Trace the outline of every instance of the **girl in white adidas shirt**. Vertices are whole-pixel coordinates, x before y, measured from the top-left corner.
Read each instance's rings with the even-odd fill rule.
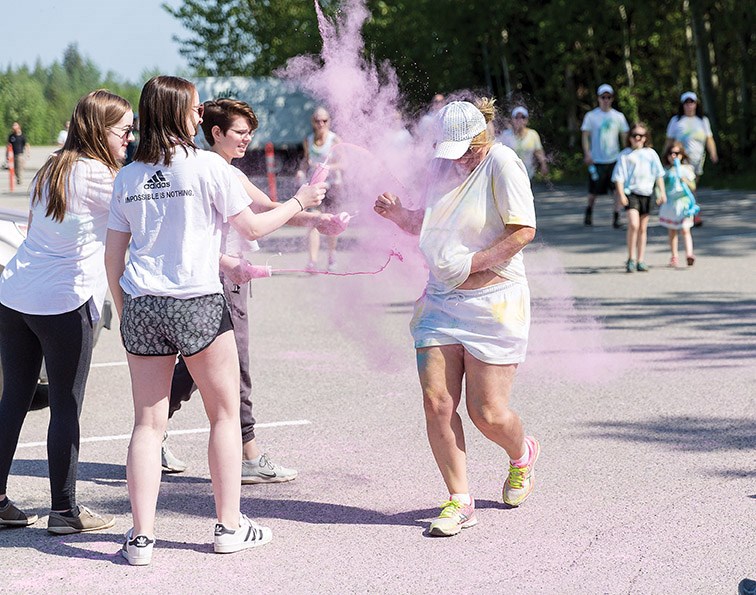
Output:
[[[140,144],[133,163],[123,169],[115,182],[109,222],[105,258],[108,280],[121,321],[121,330],[131,374],[135,419],[127,463],[127,476],[134,526],[127,534],[122,553],[131,564],[144,565],[151,561],[157,500],[161,477],[160,448],[167,421],[170,386],[176,354],[180,352],[199,388],[210,421],[209,462],[216,507],[214,546],[217,553],[228,553],[265,544],[273,537],[270,529],[257,525],[240,513],[241,467],[241,442],[239,415],[239,362],[219,276],[219,262],[222,222],[227,221],[247,239],[254,240],[276,229],[298,213],[323,201],[325,185],[303,186],[287,204],[263,214],[255,214],[248,208],[250,201],[236,175],[219,155],[197,149],[192,140],[202,120],[203,107],[192,83],[178,77],[158,76],[145,83],[140,100]]]

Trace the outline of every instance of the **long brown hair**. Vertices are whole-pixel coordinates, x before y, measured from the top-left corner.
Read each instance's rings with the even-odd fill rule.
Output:
[[[170,166],[175,147],[180,146],[188,153],[188,148],[198,149],[193,140],[194,135],[187,125],[188,112],[193,108],[192,102],[195,89],[194,85],[186,79],[172,76],[155,76],[143,86],[139,104],[140,134],[140,142],[134,157],[134,161],[153,164],[163,163]]]
[[[51,155],[33,180],[32,201],[33,205],[43,200],[44,190],[47,189],[47,207],[45,215],[58,222],[62,222],[65,216],[67,207],[67,184],[72,169],[78,158],[87,157],[99,161],[111,169],[114,175],[121,165],[111,153],[106,139],[107,129],[120,121],[127,112],[131,111],[131,106],[127,100],[104,89],[100,89],[86,95],[79,100],[71,116],[68,136],[62,148]]]

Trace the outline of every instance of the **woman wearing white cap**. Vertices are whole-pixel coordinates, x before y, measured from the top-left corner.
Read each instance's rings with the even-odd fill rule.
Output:
[[[690,163],[699,178],[703,172],[703,167],[705,159],[705,153],[708,152],[712,162],[716,164],[718,160],[717,148],[713,136],[709,119],[704,115],[696,94],[690,90],[681,95],[678,113],[670,119],[667,126],[665,152],[675,140],[682,142]]]
[[[714,164],[718,163],[718,155],[709,120],[704,114],[696,94],[690,90],[681,95],[677,114],[671,118],[668,124],[666,133],[667,137],[664,150],[665,153],[675,141],[681,142],[688,157],[689,163],[694,169],[697,183],[702,174],[706,150]],[[702,216],[699,212],[694,218],[694,225],[699,226],[703,224]]]
[[[419,236],[419,245],[431,272],[424,295],[417,301],[411,327],[417,354],[417,366],[423,394],[428,439],[449,494],[438,517],[430,525],[429,534],[448,537],[478,523],[467,480],[465,441],[462,422],[458,412],[464,379],[467,409],[473,423],[487,438],[502,447],[509,457],[509,472],[503,487],[503,502],[516,507],[528,497],[533,487],[533,468],[540,451],[538,440],[525,434],[520,418],[508,405],[518,363],[524,361],[530,321],[530,297],[521,251],[535,236],[536,222],[531,188],[524,164],[511,149],[493,141],[486,124],[494,118],[493,100],[482,100],[477,106],[467,102],[450,102],[438,114],[440,136],[429,179],[433,180],[424,209],[410,210],[403,207],[398,197],[386,192],[377,198],[374,210],[408,232]]]
[[[524,106],[516,106],[511,113],[512,128],[505,130],[500,137],[500,141],[514,150],[522,160],[527,170],[530,180],[536,175],[536,164],[542,176],[547,176],[549,172],[546,158],[540,136],[537,131],[528,127],[529,113]]]

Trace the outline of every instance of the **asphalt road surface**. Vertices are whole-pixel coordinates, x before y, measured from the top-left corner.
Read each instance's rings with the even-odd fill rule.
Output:
[[[206,457],[207,424],[198,395],[170,422],[172,448],[191,467],[183,474],[164,477],[159,504],[156,548],[150,567],[129,567],[117,553],[130,523],[124,461],[132,420],[129,375],[117,330],[104,331],[95,351],[83,413],[78,493],[79,503],[118,515],[114,529],[100,533],[53,537],[45,531],[49,502],[45,442],[48,410],[32,412],[27,417],[8,486],[11,499],[42,517],[33,527],[0,531],[1,593],[446,593],[735,593],[741,578],[756,578],[756,402],[754,395],[756,340],[756,193],[700,191],[706,224],[695,231],[696,266],[669,270],[665,231],[654,224],[649,235],[649,273],[624,273],[624,232],[612,229],[608,201],[598,202],[592,229],[582,227],[583,191],[575,188],[539,189],[537,195],[539,235],[525,253],[533,297],[533,327],[528,361],[520,369],[512,404],[542,444],[534,494],[520,509],[508,509],[500,502],[507,457],[466,423],[471,486],[480,523],[453,538],[429,538],[424,532],[446,495],[425,437],[422,407],[407,323],[423,284],[422,271],[412,253],[377,276],[332,277],[287,273],[254,282],[250,313],[258,441],[276,462],[299,469],[299,478],[287,484],[242,487],[242,511],[274,530],[274,542],[260,549],[224,556],[212,554],[213,504]],[[254,260],[281,268],[303,268],[306,258],[301,230],[285,230],[266,241]],[[368,212],[340,243],[339,270],[377,270],[386,255],[364,252],[360,239],[370,234],[371,216]],[[24,206],[23,194],[0,194],[0,205]]]

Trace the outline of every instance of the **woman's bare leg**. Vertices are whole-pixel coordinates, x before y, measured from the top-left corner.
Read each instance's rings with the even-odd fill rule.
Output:
[[[218,521],[231,530],[239,527],[240,511],[242,444],[239,410],[239,394],[240,388],[238,355],[233,333],[229,331],[218,336],[212,344],[198,354],[185,358],[187,366],[199,389],[210,424],[210,434],[208,446],[208,458]]]

